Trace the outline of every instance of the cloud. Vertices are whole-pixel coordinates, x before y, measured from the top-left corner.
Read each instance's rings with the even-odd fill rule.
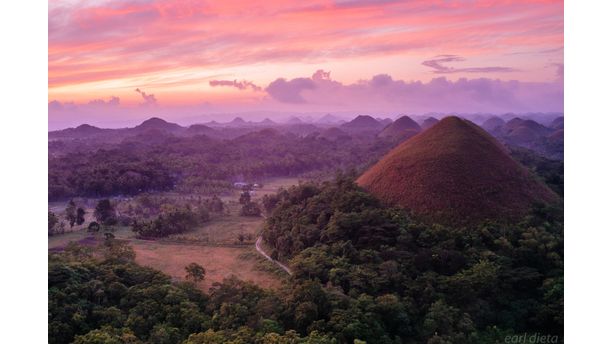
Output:
[[[322,60],[340,59],[354,64],[356,60],[404,54],[430,56],[438,51],[453,51],[460,55],[482,55],[503,60],[503,54],[515,51],[537,51],[563,45],[563,1],[468,1],[459,3],[451,1],[337,0],[314,0],[307,3],[275,0],[259,1],[238,6],[231,1],[195,1],[173,0],[156,1],[140,0],[109,0],[105,1],[49,1],[48,56],[50,88],[108,80],[132,81],[134,77],[156,75],[189,68],[207,71],[219,68],[269,63],[318,63]],[[536,65],[548,57],[542,56],[531,64]]]
[[[312,90],[316,88],[316,85],[312,78],[298,78],[288,81],[282,77],[272,82],[265,90],[272,98],[284,103],[304,103],[306,102],[301,93],[303,90]]]
[[[399,112],[419,113],[434,112],[544,112],[563,111],[563,83],[534,83],[486,78],[449,80],[444,77],[435,78],[428,82],[397,80],[386,74],[378,74],[369,79],[347,85],[331,79],[328,73],[326,78],[321,78],[321,73],[316,72],[309,78],[297,78],[289,80],[281,78],[274,81],[265,89],[273,100],[285,104],[300,104],[300,109],[316,111]]]
[[[144,101],[141,105],[150,106],[156,105],[157,104],[157,100],[154,94],[147,94],[143,91],[142,91],[138,88],[136,88],[135,91],[141,95]]]
[[[434,112],[449,114],[455,113],[490,113],[563,112],[564,91],[562,78],[549,82],[529,82],[488,78],[461,78],[454,80],[442,76],[426,81],[408,81],[394,78],[391,74],[378,73],[369,78],[347,83],[334,80],[330,71],[318,70],[309,76],[294,78],[277,78],[264,89],[267,95],[254,97],[247,102],[201,102],[193,105],[159,104],[144,111],[142,107],[121,103],[118,97],[96,99],[82,103],[64,102],[53,100],[48,103],[50,127],[58,128],[85,123],[118,126],[133,125],[147,117],[158,116],[171,120],[210,114],[213,119],[228,113],[268,113],[297,113],[313,112],[324,113],[341,113],[347,115],[365,114],[392,116],[400,113],[419,114]],[[154,95],[149,95],[138,89],[143,99],[154,99]],[[549,66],[557,68],[559,74],[564,70],[561,63]]]
[[[442,64],[450,62],[456,62],[465,61],[466,59],[456,55],[439,55],[434,58],[422,62],[422,65],[433,68],[434,69],[433,73],[439,74],[462,73],[477,73],[512,72],[517,71],[513,68],[507,67],[475,67],[459,68],[449,67]]]
[[[312,79],[315,80],[330,80],[331,76],[331,72],[329,71],[326,72],[326,71],[319,69],[312,75]]]
[[[48,110],[49,112],[56,111],[61,111],[64,109],[64,105],[62,102],[55,100],[53,100],[48,103]]]
[[[110,106],[115,107],[120,105],[120,99],[119,97],[111,96],[107,102],[103,99],[99,99],[89,100],[88,105],[97,107],[101,107]]]
[[[260,87],[256,85],[252,82],[244,80],[243,81],[231,80],[212,80],[208,82],[211,87],[226,86],[238,88],[240,90],[244,90],[249,88],[253,90],[254,91],[261,91],[261,87]]]

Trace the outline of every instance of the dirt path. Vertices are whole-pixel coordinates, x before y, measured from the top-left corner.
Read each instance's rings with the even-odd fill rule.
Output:
[[[257,251],[267,259],[272,262],[279,266],[282,269],[290,275],[292,275],[292,273],[290,269],[285,265],[276,260],[273,259],[268,255],[265,252],[260,246],[262,240],[262,236],[259,236],[255,244],[255,247]]]

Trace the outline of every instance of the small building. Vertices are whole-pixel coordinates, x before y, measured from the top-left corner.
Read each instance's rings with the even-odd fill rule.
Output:
[[[232,185],[234,185],[234,188],[241,189],[249,185],[247,184],[249,183],[241,182],[236,182]]]

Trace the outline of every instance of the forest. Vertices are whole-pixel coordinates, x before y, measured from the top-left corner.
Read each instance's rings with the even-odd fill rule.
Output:
[[[322,183],[308,182],[278,192],[262,201],[268,216],[262,236],[273,246],[275,258],[290,263],[294,275],[280,291],[265,290],[232,277],[216,285],[207,293],[200,292],[193,282],[174,283],[162,273],[135,264],[133,251],[119,240],[109,238],[96,249],[72,244],[62,252],[49,254],[49,339],[51,343],[141,343],[362,343],[496,343],[511,335],[540,332],[558,335],[563,333],[563,215],[561,206],[537,207],[517,225],[486,223],[476,227],[452,228],[415,222],[405,210],[386,207],[356,185],[351,175],[338,175],[334,180]]]
[[[218,139],[200,135],[189,137],[163,136],[150,140],[142,137],[128,138],[118,143],[101,143],[97,145],[88,140],[85,147],[81,144],[82,140],[49,142],[49,200],[62,200],[77,196],[86,197],[103,197],[119,195],[135,195],[140,193],[171,190],[200,193],[206,195],[220,194],[230,189],[234,181],[255,180],[267,177],[333,173],[337,169],[364,166],[374,161],[393,146],[391,142],[368,139],[350,139],[339,141],[332,141],[314,136],[299,136],[289,133],[282,133],[273,129],[263,129],[231,139]]]

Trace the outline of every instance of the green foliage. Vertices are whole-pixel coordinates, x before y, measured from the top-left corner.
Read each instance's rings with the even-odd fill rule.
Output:
[[[88,231],[91,232],[99,232],[99,231],[101,227],[99,223],[95,221],[92,221],[88,226]]]
[[[517,147],[512,147],[511,153],[514,159],[515,159],[535,173],[554,191],[562,197],[564,194],[564,165],[563,161],[557,160],[553,160],[543,157],[528,149]]]
[[[52,254],[49,259],[49,342],[156,343],[384,343],[497,343],[516,333],[540,333],[563,335],[563,212],[550,207],[536,207],[522,222],[513,225],[489,223],[471,227],[454,228],[416,223],[401,210],[386,208],[354,184],[349,177],[340,176],[336,180],[320,184],[307,183],[277,193],[262,235],[280,259],[289,260],[293,275],[280,291],[264,290],[253,284],[231,277],[213,285],[207,295],[196,289],[194,283],[173,283],[163,273],[134,264],[134,251],[124,242],[110,238],[95,252],[72,243],[62,254]],[[198,219],[196,212],[183,213],[187,208],[166,208],[162,218],[185,224]],[[205,273],[197,264],[185,271],[194,281]]]
[[[79,207],[76,212],[76,224],[78,225],[82,225],[85,221],[84,217],[86,213],[86,212],[83,208]]]
[[[48,235],[51,236],[55,234],[55,228],[58,223],[59,223],[59,219],[57,217],[53,212],[49,211],[48,212]]]
[[[107,197],[113,195],[135,195],[145,192],[171,190],[212,195],[232,190],[231,180],[240,175],[249,180],[278,176],[296,176],[311,172],[332,172],[339,168],[362,167],[381,156],[392,147],[392,143],[380,142],[371,138],[363,138],[338,142],[277,132],[268,130],[248,133],[238,137],[231,135],[226,139],[213,139],[205,136],[187,137],[173,137],[151,140],[147,137],[135,137],[115,143],[110,140],[88,140],[86,145],[80,140],[50,143],[48,199],[55,200],[78,196],[91,197]]]
[[[205,308],[208,304],[207,297],[192,287],[184,284],[173,285],[169,277],[158,271],[136,265],[133,261],[133,252],[129,254],[129,246],[116,241],[111,247],[104,246],[100,248],[105,259],[98,261],[84,255],[75,256],[74,251],[50,255],[49,260],[49,343],[68,343],[74,340],[78,343],[138,343],[142,342],[175,343],[187,338],[188,334],[206,330],[207,317]]]
[[[341,176],[334,181],[321,184],[305,184],[278,192],[276,205],[267,221],[263,234],[264,238],[278,253],[281,258],[290,260],[295,282],[310,280],[326,286],[325,293],[331,309],[319,309],[326,301],[311,303],[290,299],[294,327],[301,332],[321,328],[330,330],[343,344],[357,339],[380,343],[411,340],[436,343],[477,342],[473,339],[494,336],[489,330],[494,327],[505,333],[538,332],[561,334],[563,327],[563,241],[562,212],[553,207],[535,207],[522,223],[511,225],[488,223],[477,227],[455,228],[422,225],[413,221],[401,210],[385,208],[351,182],[349,178]]]
[[[109,199],[103,199],[98,202],[94,212],[94,216],[98,222],[104,225],[111,226],[117,223],[117,216],[114,208]]]
[[[184,233],[194,229],[210,219],[208,211],[204,209],[193,210],[189,207],[179,207],[168,205],[162,208],[161,214],[154,219],[149,221],[146,220],[136,221],[132,224],[132,230],[137,233],[140,237],[153,238],[163,237],[174,234]]]
[[[196,263],[191,263],[185,267],[186,274],[185,278],[186,280],[190,280],[195,283],[197,283],[203,281],[205,277],[206,271],[202,266]]]
[[[73,200],[70,200],[66,209],[65,210],[66,214],[65,216],[68,221],[71,228],[74,226],[77,221],[77,214],[76,205]]]
[[[250,201],[246,203],[241,207],[240,214],[242,216],[250,216],[257,217],[261,216],[261,210],[258,204]]]
[[[251,202],[251,199],[250,192],[248,189],[241,192],[239,199],[239,203],[242,205],[245,205]]]

